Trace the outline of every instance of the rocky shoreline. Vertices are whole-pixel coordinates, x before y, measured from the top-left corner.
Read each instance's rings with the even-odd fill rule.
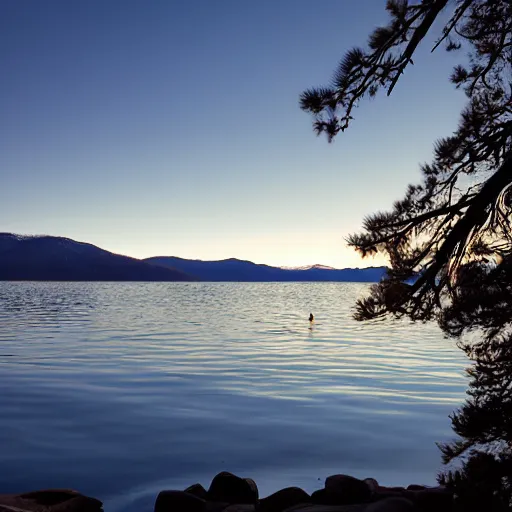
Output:
[[[165,490],[159,493],[155,501],[154,512],[431,512],[450,512],[454,510],[452,493],[443,487],[433,487],[429,488],[419,485],[410,485],[406,488],[380,486],[375,479],[369,478],[362,480],[346,475],[334,475],[327,478],[324,487],[310,494],[297,487],[284,488],[264,498],[260,498],[257,484],[251,478],[242,478],[227,472],[222,472],[215,476],[207,490],[200,484],[195,484],[184,490]],[[99,512],[103,510],[101,501],[70,490],[45,490],[15,495],[0,495],[0,512]]]

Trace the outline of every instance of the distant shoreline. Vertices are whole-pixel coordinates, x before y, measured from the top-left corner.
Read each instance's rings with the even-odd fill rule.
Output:
[[[49,236],[27,236],[8,233],[0,233],[0,281],[69,282],[255,282],[348,282],[373,283],[381,281],[387,271],[387,267],[351,268],[337,269],[317,264],[305,267],[291,268],[276,267],[233,258],[215,261],[192,260],[170,256],[161,256],[143,259],[138,259],[112,253],[90,244],[73,240],[68,238]]]

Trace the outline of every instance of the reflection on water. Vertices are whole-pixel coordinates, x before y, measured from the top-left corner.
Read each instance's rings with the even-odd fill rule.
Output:
[[[255,478],[263,495],[285,485],[300,485],[312,492],[330,472],[347,472],[360,477],[374,477],[386,484],[433,483],[440,459],[434,443],[451,435],[448,415],[465,397],[464,358],[435,326],[392,322],[355,323],[350,316],[355,299],[365,292],[367,285],[330,283],[266,283],[262,284],[202,283],[0,283],[0,481],[0,492],[15,492],[48,487],[71,487],[105,500],[107,510],[151,510],[155,493],[163,488],[182,487],[199,480],[206,485],[214,474],[224,469]],[[315,316],[314,324],[307,321],[311,310]]]

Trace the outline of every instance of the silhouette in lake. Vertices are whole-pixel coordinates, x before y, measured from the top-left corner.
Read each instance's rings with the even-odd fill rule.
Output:
[[[310,323],[311,322],[315,321],[314,320],[314,316],[311,312],[309,318]]]

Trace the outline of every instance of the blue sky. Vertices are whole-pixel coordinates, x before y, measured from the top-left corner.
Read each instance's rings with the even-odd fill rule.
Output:
[[[371,29],[386,22],[385,0],[186,0],[86,0],[3,0],[0,5],[0,220],[0,231],[67,236],[135,257],[170,255],[207,259],[235,257],[276,265],[328,264],[339,267],[379,263],[360,258],[345,246],[344,236],[358,229],[365,214],[388,207],[402,195],[408,183],[419,180],[418,163],[430,160],[433,140],[454,130],[464,98],[447,80],[457,56],[440,50],[432,54],[426,44],[389,99],[383,94],[359,107],[352,128],[331,144],[313,134],[309,117],[298,108],[298,96],[305,88],[326,83],[346,49],[364,44]]]

